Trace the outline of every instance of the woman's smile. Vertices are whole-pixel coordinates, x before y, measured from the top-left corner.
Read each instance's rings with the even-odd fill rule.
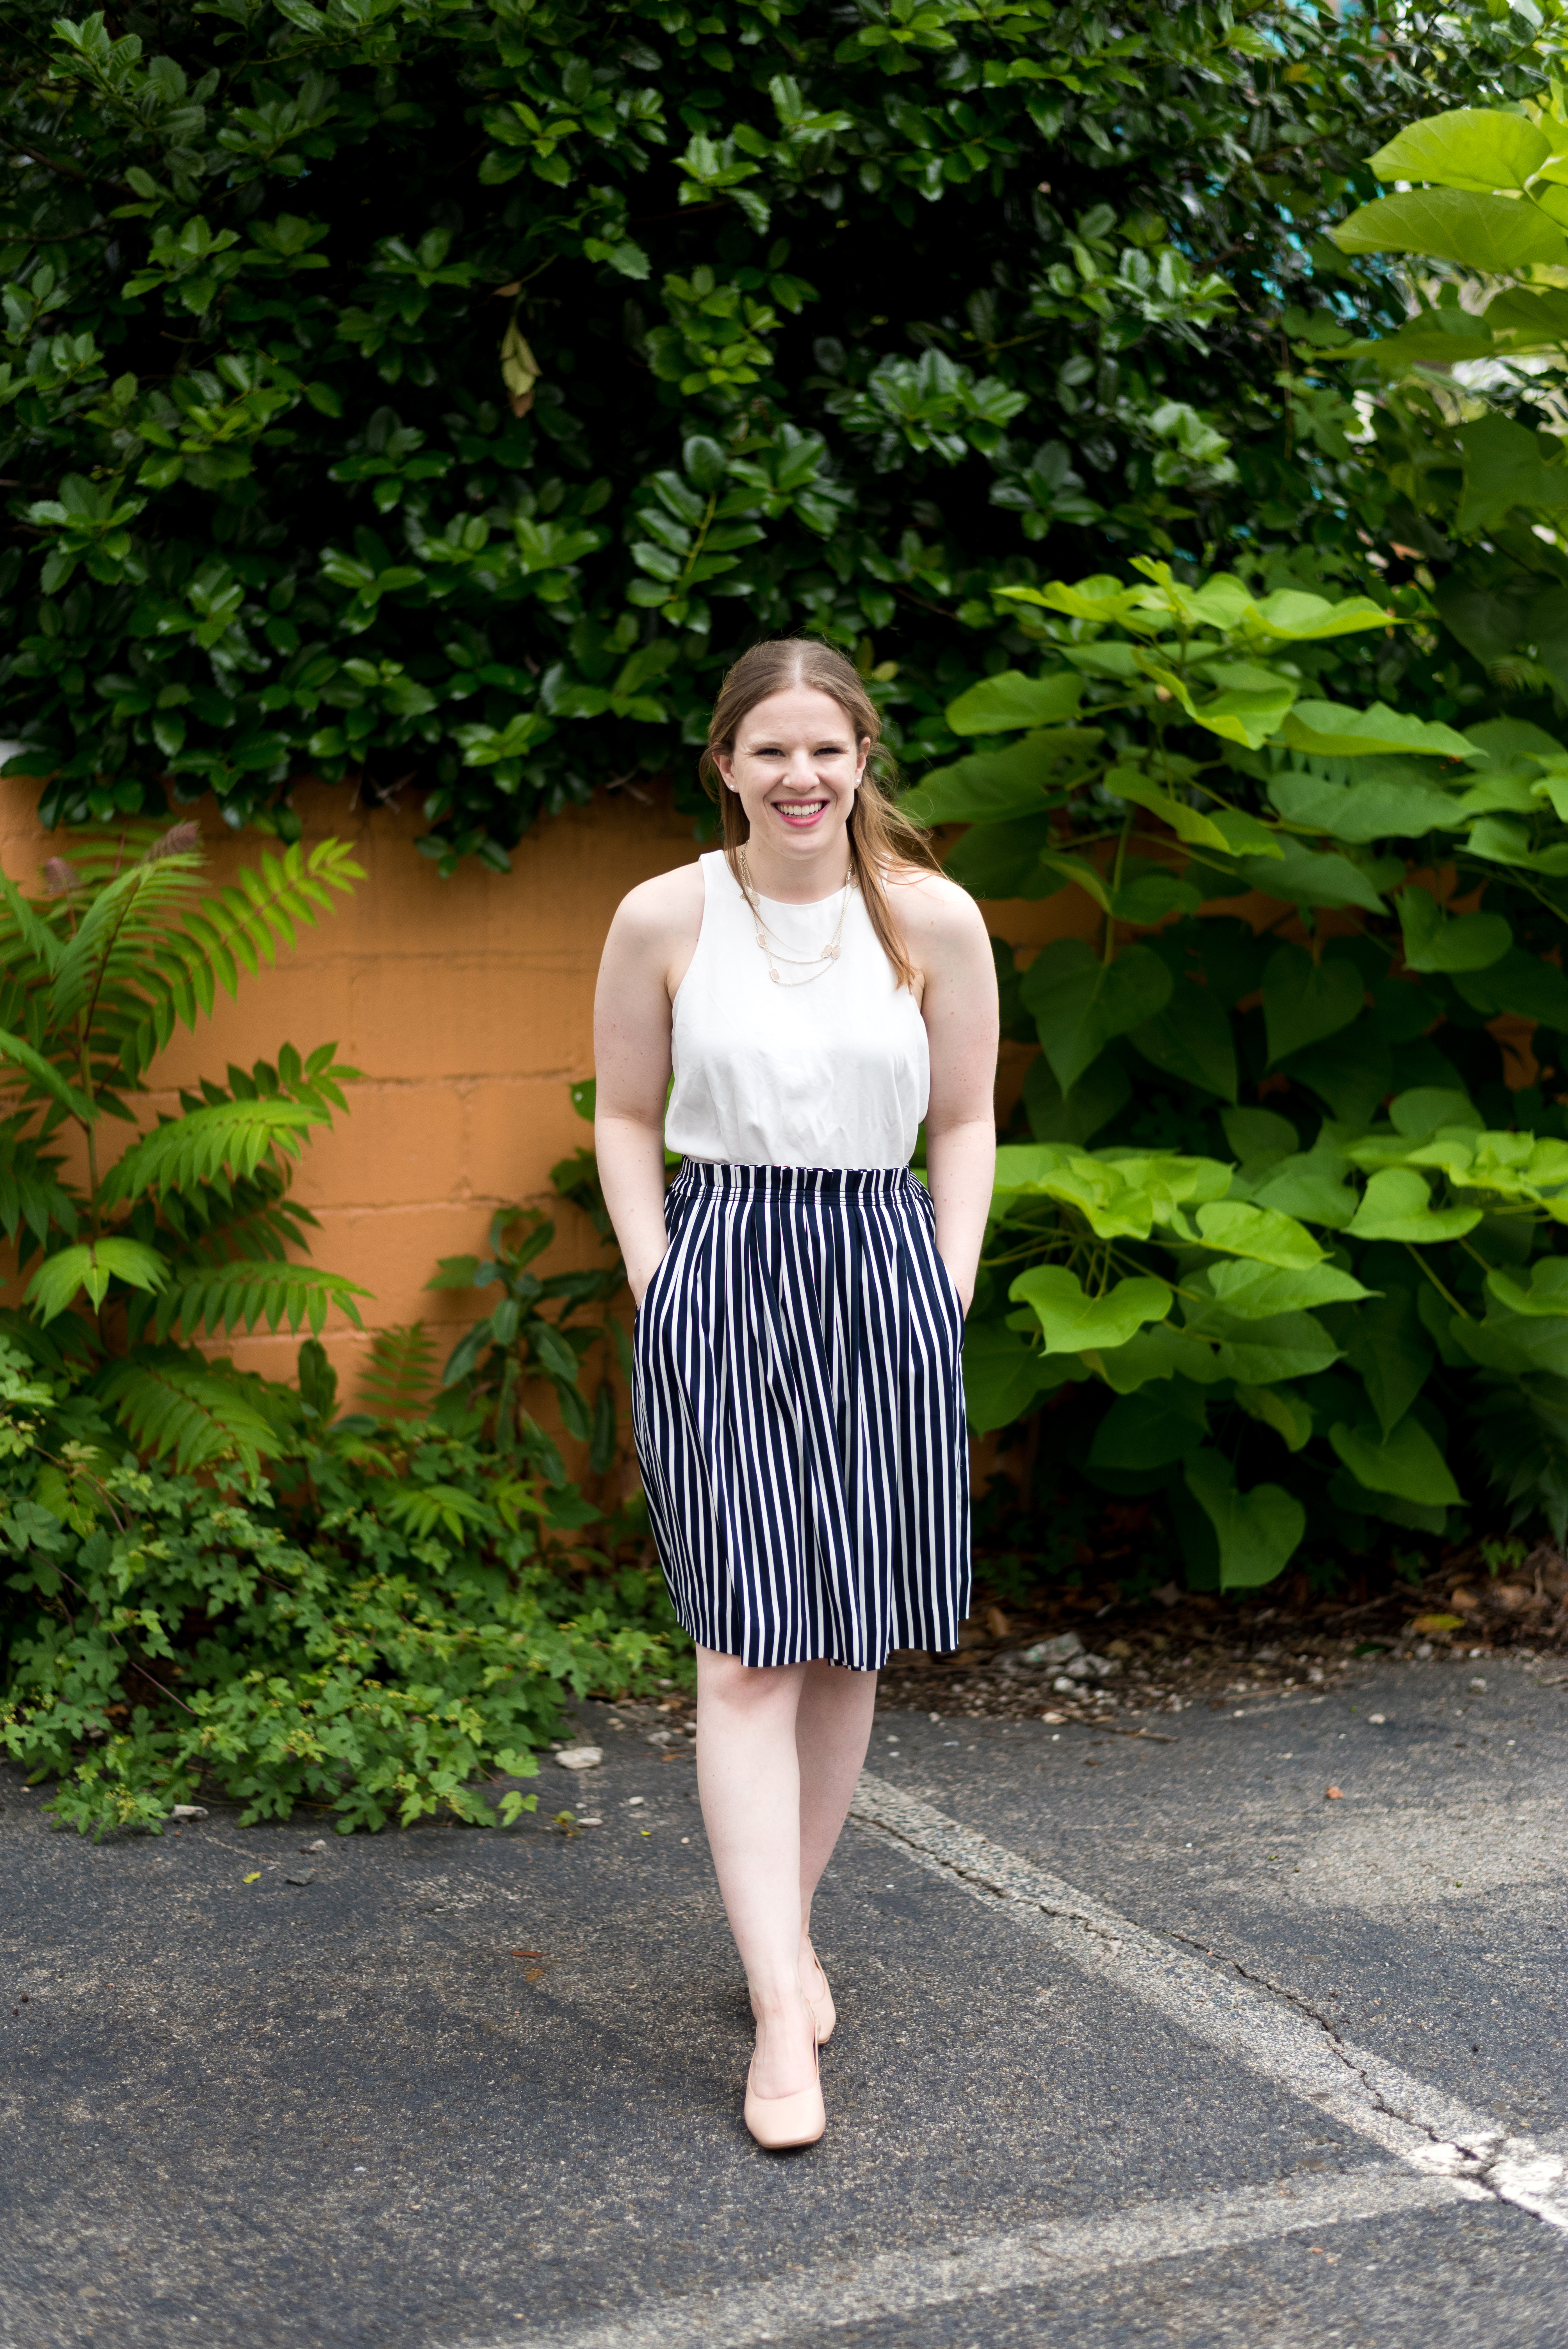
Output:
[[[830,803],[826,796],[771,801],[768,803],[778,816],[793,829],[805,830],[817,823],[825,812]]]

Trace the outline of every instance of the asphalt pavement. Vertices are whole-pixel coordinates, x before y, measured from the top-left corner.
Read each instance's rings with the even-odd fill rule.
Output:
[[[244,1829],[221,1810],[174,1833],[92,1843],[47,1828],[39,1795],[0,1777],[0,2343],[7,2349],[739,2349],[751,2343],[1095,2349],[1568,2348],[1568,1671],[1496,1659],[1367,1666],[1350,1685],[1183,1712],[1159,1733],[881,1713],[856,1812],[820,1897],[816,1935],[841,2017],[824,2063],[829,2136],[803,2154],[763,2156],[741,2127],[748,2010],[707,1859],[690,1757],[589,1706],[575,1723],[606,1758],[582,1776],[545,1764],[539,1814],[503,1832],[440,1825],[340,1840],[314,1817]],[[566,1806],[602,1824],[569,1832],[550,1815]]]

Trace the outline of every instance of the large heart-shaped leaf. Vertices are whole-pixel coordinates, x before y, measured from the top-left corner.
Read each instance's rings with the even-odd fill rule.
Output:
[[[1080,940],[1066,938],[1046,947],[1023,976],[1021,997],[1036,1019],[1041,1044],[1065,1094],[1114,1037],[1129,1032],[1162,1011],[1174,986],[1170,968],[1150,947],[1129,946],[1112,963],[1104,963]]]
[[[1073,1353],[1119,1348],[1146,1323],[1164,1320],[1172,1301],[1172,1291],[1162,1280],[1140,1275],[1121,1280],[1104,1296],[1088,1297],[1077,1275],[1062,1266],[1037,1266],[1017,1276],[1008,1292],[1013,1300],[1031,1305],[1042,1326],[1046,1353]]]
[[[1388,626],[1390,611],[1364,596],[1351,596],[1335,603],[1299,589],[1280,589],[1255,602],[1243,616],[1240,625],[1253,634],[1261,633],[1282,641],[1318,640]]]
[[[1004,749],[976,752],[944,768],[935,770],[900,803],[915,821],[927,825],[953,822],[989,823],[1037,812],[1065,753],[1091,746],[1098,738],[1090,730],[1062,729],[1031,734]]]
[[[1395,1081],[1394,1056],[1387,1043],[1359,1019],[1328,1040],[1289,1057],[1282,1067],[1293,1082],[1301,1082],[1319,1093],[1338,1123],[1359,1129],[1369,1124]]]
[[[1274,1206],[1283,1212],[1331,1229],[1344,1229],[1352,1221],[1358,1204],[1357,1192],[1344,1181],[1347,1161],[1326,1147],[1291,1155],[1268,1173],[1253,1195],[1256,1204]]]
[[[1270,1065],[1345,1028],[1358,1017],[1365,1004],[1366,984],[1357,967],[1346,958],[1331,958],[1316,964],[1301,947],[1287,945],[1278,948],[1264,969],[1262,992]]]
[[[1349,1229],[1352,1237],[1397,1241],[1418,1245],[1458,1238],[1470,1232],[1481,1220],[1481,1210],[1464,1208],[1432,1209],[1427,1179],[1411,1169],[1385,1169],[1372,1174]]]
[[[1230,1463],[1217,1451],[1205,1449],[1188,1461],[1184,1473],[1187,1487],[1212,1524],[1219,1545],[1221,1588],[1229,1589],[1255,1588],[1275,1579],[1288,1563],[1305,1530],[1305,1512],[1301,1503],[1279,1486],[1264,1484],[1244,1493],[1237,1487]]]
[[[1558,1256],[1541,1258],[1532,1268],[1529,1288],[1523,1288],[1516,1278],[1495,1268],[1487,1275],[1487,1287],[1510,1310],[1518,1315],[1534,1317],[1568,1317],[1568,1257]]]
[[[1184,1381],[1171,1377],[1147,1390],[1119,1397],[1098,1424],[1088,1457],[1089,1467],[1126,1472],[1151,1471],[1190,1455],[1202,1444],[1206,1432],[1206,1410],[1202,1392]]]
[[[1013,1423],[1026,1412],[1039,1392],[1042,1382],[1043,1358],[1038,1346],[1031,1346],[1021,1334],[995,1320],[972,1322],[965,1336],[964,1375],[970,1432],[977,1435]]]
[[[1227,1199],[1198,1206],[1195,1222],[1207,1246],[1284,1269],[1296,1269],[1318,1263],[1325,1252],[1305,1226],[1274,1208]]]
[[[1357,1481],[1367,1489],[1426,1506],[1443,1506],[1460,1505],[1463,1498],[1432,1435],[1413,1415],[1407,1415],[1387,1436],[1375,1428],[1354,1429],[1336,1422],[1328,1433],[1336,1454]]]
[[[1421,254],[1459,263],[1478,273],[1494,276],[1514,276],[1531,264],[1568,264],[1568,237],[1534,204],[1494,194],[1444,188],[1430,188],[1374,200],[1329,232],[1333,241],[1346,254],[1393,252]]]
[[[1270,895],[1310,906],[1357,906],[1376,914],[1385,911],[1383,900],[1368,874],[1347,858],[1335,854],[1315,854],[1297,840],[1280,840],[1280,859],[1248,856],[1240,861],[1239,876],[1250,886]]]
[[[1370,159],[1370,169],[1385,181],[1435,181],[1445,187],[1491,192],[1504,189],[1522,190],[1554,151],[1553,142],[1538,126],[1521,116],[1489,109],[1461,109],[1429,117],[1405,127]]]
[[[1215,1374],[1258,1387],[1317,1375],[1339,1359],[1340,1348],[1313,1314],[1302,1311],[1253,1319],[1232,1312],[1221,1303],[1189,1295],[1183,1301],[1184,1320],[1191,1333],[1214,1344]]]
[[[1346,1319],[1345,1359],[1360,1375],[1384,1434],[1400,1423],[1424,1386],[1432,1366],[1432,1354],[1411,1291],[1394,1287]]]
[[[1409,968],[1418,971],[1470,972],[1481,970],[1500,961],[1513,943],[1511,924],[1501,916],[1479,912],[1450,918],[1429,891],[1413,885],[1399,890],[1395,901],[1403,931],[1405,960]]]
[[[1557,966],[1523,948],[1514,947],[1482,970],[1455,974],[1455,991],[1489,1019],[1501,1012],[1514,1012],[1560,1034],[1568,1030],[1568,978]],[[1449,926],[1460,927],[1464,920],[1501,919],[1496,916],[1472,916]]]
[[[1416,1087],[1398,1094],[1388,1104],[1388,1118],[1397,1133],[1413,1146],[1424,1143],[1441,1130],[1463,1128],[1479,1134],[1485,1127],[1485,1119],[1463,1092],[1438,1087]]]
[[[946,719],[955,735],[965,736],[1056,725],[1073,716],[1083,692],[1083,678],[1068,668],[1043,678],[1031,678],[1011,669],[987,678],[947,706]]]
[[[1065,1096],[1047,1061],[1042,1052],[1032,1061],[1024,1079],[1022,1101],[1034,1139],[1039,1143],[1066,1143],[1084,1144],[1128,1102],[1132,1089],[1120,1056],[1106,1052]]]
[[[1117,920],[1132,926],[1152,927],[1166,921],[1171,915],[1187,916],[1196,914],[1202,903],[1204,892],[1189,881],[1163,868],[1141,872],[1113,893],[1109,908]]]
[[[1224,1006],[1210,988],[1184,977],[1176,980],[1168,1005],[1153,1019],[1130,1030],[1130,1040],[1139,1051],[1156,1067],[1185,1082],[1233,1103],[1237,1098],[1238,1076],[1233,1031]]]
[[[1373,1294],[1351,1275],[1327,1261],[1289,1268],[1261,1261],[1242,1259],[1218,1262],[1207,1268],[1211,1289],[1229,1311],[1246,1318],[1263,1318],[1306,1310],[1325,1305],[1368,1299]]]
[[[1274,739],[1284,746],[1316,757],[1336,758],[1400,753],[1463,758],[1470,747],[1451,729],[1394,711],[1379,703],[1364,712],[1325,701],[1299,700],[1286,716]]]
[[[1270,801],[1287,822],[1316,828],[1356,846],[1390,838],[1418,839],[1433,829],[1460,829],[1465,822],[1456,801],[1435,782],[1418,779],[1417,773],[1359,777],[1347,786],[1295,770],[1284,770],[1269,780]]]
[[[1219,1361],[1219,1349],[1165,1322],[1146,1329],[1119,1349],[1097,1358],[1099,1377],[1117,1394],[1130,1394],[1150,1383],[1181,1377],[1199,1384],[1212,1384],[1228,1375]]]
[[[1293,1122],[1274,1112],[1256,1108],[1233,1108],[1222,1112],[1222,1123],[1230,1149],[1244,1169],[1254,1171],[1261,1178],[1268,1162],[1277,1163],[1298,1151],[1298,1133]]]
[[[1065,876],[1041,860],[1052,843],[1052,817],[1043,812],[1007,822],[974,822],[946,854],[944,869],[947,876],[977,897],[993,900],[1043,898],[1065,886]]]
[[[1568,1377],[1568,1329],[1554,1316],[1516,1315],[1494,1299],[1484,1320],[1478,1322],[1465,1315],[1455,1315],[1449,1323],[1449,1335],[1462,1353],[1486,1367],[1515,1376],[1546,1372],[1559,1379]]]

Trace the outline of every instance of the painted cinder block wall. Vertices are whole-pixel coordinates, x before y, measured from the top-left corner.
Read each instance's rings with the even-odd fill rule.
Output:
[[[569,1085],[593,1072],[592,999],[602,942],[617,902],[637,882],[697,856],[691,823],[665,793],[606,795],[541,824],[521,844],[509,874],[469,864],[445,881],[414,845],[424,826],[417,811],[357,806],[350,791],[304,784],[293,795],[307,844],[331,835],[350,842],[366,877],[332,914],[192,1034],[181,1030],[157,1067],[148,1113],[178,1108],[178,1087],[294,1045],[304,1053],[329,1039],[364,1078],[351,1092],[351,1113],[304,1152],[294,1188],[320,1220],[314,1258],[368,1288],[362,1333],[335,1313],[323,1333],[352,1402],[372,1332],[423,1318],[436,1337],[441,1361],[476,1309],[461,1293],[426,1290],[438,1257],[479,1251],[497,1206],[540,1205],[556,1216],[558,1238],[542,1270],[604,1261],[588,1221],[550,1192],[549,1168],[591,1137],[571,1105]],[[985,904],[987,927],[1022,950],[1097,928],[1098,915],[1083,892],[1069,888],[1044,901]],[[0,864],[24,888],[36,889],[40,865],[69,843],[37,825],[36,785],[0,782]],[[215,879],[225,880],[270,844],[258,834],[234,836],[208,802],[195,811]],[[244,1366],[280,1377],[292,1373],[298,1340],[261,1330],[215,1345]],[[998,1109],[1010,1113],[1033,1048],[1005,1043],[998,1076]],[[1492,1023],[1511,1049],[1511,1081],[1528,1082],[1534,1072],[1521,1022]],[[1252,896],[1224,905],[1264,926],[1285,909]],[[1440,894],[1451,876],[1416,875]]]
[[[542,823],[523,841],[505,875],[470,864],[445,881],[413,844],[424,827],[417,812],[356,806],[348,790],[301,785],[294,795],[307,844],[331,835],[350,842],[366,876],[338,911],[302,933],[299,950],[250,981],[192,1034],[181,1030],[155,1070],[149,1112],[176,1109],[178,1087],[294,1045],[304,1053],[329,1039],[364,1078],[350,1092],[351,1113],[304,1152],[294,1191],[320,1219],[314,1258],[370,1288],[363,1336],[335,1313],[323,1333],[351,1401],[371,1331],[423,1318],[437,1334],[441,1359],[474,1308],[461,1294],[425,1289],[440,1257],[478,1251],[496,1206],[537,1203],[557,1213],[558,1242],[541,1269],[603,1260],[587,1220],[553,1199],[548,1170],[591,1136],[570,1103],[570,1083],[592,1074],[592,999],[602,941],[617,902],[637,882],[697,856],[690,822],[661,793],[641,804],[620,793]],[[69,843],[36,824],[36,787],[15,781],[0,784],[0,863],[23,887],[36,890],[40,865]],[[991,927],[1023,947],[1093,925],[1093,907],[1070,890],[1041,904],[988,906]],[[271,844],[258,835],[232,835],[209,802],[195,810],[215,879],[226,880]],[[297,1340],[260,1330],[221,1345],[242,1365],[281,1376],[292,1372]],[[1014,1095],[1027,1052],[1006,1047],[1001,1082]]]

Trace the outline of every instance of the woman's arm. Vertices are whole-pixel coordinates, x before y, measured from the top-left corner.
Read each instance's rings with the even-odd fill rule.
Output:
[[[701,919],[702,880],[694,865],[644,884],[624,898],[612,924],[602,958],[595,1004],[594,1047],[596,1082],[594,1133],[600,1178],[634,1298],[638,1306],[667,1245],[665,1214],[664,1119],[671,1066],[672,1000],[695,947]]]
[[[923,977],[922,1009],[929,1039],[932,1081],[926,1123],[927,1181],[935,1213],[937,1245],[968,1310],[992,1196],[995,1146],[994,1092],[999,1037],[998,1000],[994,959],[983,919],[974,901],[955,885],[933,876],[898,886],[893,897],[914,959]]]

